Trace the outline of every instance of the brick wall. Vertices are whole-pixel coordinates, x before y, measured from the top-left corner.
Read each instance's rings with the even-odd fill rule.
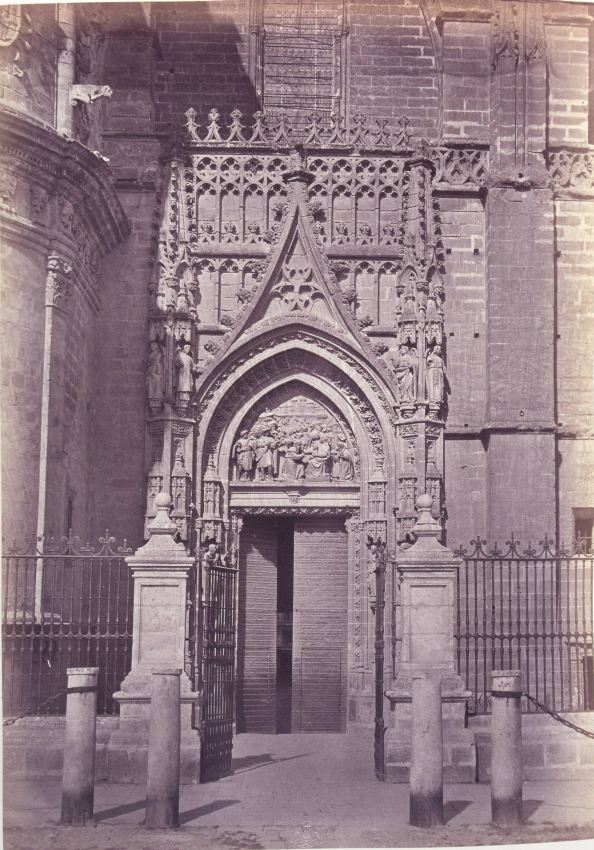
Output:
[[[446,297],[444,305],[447,342],[448,375],[451,391],[448,401],[448,427],[462,428],[480,425],[485,421],[486,389],[484,365],[487,341],[486,327],[487,293],[485,243],[485,218],[483,205],[479,198],[441,197],[440,204],[442,238],[446,254]]]
[[[255,108],[254,87],[248,76],[248,4],[239,0],[211,3],[155,4],[154,15],[161,56],[156,66],[155,85],[155,126],[158,131],[170,132],[183,121],[183,114],[191,105],[199,112],[199,122],[204,122],[210,109],[217,108],[227,122],[227,115],[236,107],[250,117]]]
[[[553,417],[553,400],[551,389],[554,384],[554,276],[553,261],[554,243],[552,202],[548,190],[521,192],[511,189],[492,189],[489,194],[487,210],[487,239],[489,286],[489,346],[488,363],[489,385],[489,417],[491,421],[551,425]]]
[[[489,136],[490,84],[491,69],[490,65],[491,35],[489,23],[465,21],[445,21],[443,29],[443,135],[447,138],[458,138],[463,137],[487,141]]]
[[[148,286],[154,249],[152,224],[156,203],[154,191],[133,190],[128,192],[120,191],[120,199],[133,229],[130,237],[104,261],[101,283],[101,307],[97,323],[97,333],[92,368],[95,383],[93,404],[94,480],[91,514],[92,532],[94,537],[107,527],[117,538],[126,537],[133,547],[143,540],[143,516],[145,508],[144,434],[145,430],[145,361],[147,345]]]
[[[456,548],[461,545],[468,547],[470,540],[478,535],[485,535],[487,526],[487,495],[486,491],[487,471],[487,458],[483,442],[477,437],[472,438],[455,438],[446,440],[444,456],[445,466],[445,491],[448,514],[447,525],[447,545],[451,548]]]
[[[354,0],[350,5],[350,108],[352,114],[362,112],[372,117],[379,116],[394,118],[404,114],[409,118],[415,135],[436,136],[438,123],[438,85],[434,52],[428,30],[419,4],[408,0],[382,0],[373,4]]]
[[[557,324],[557,415],[561,434],[566,438],[559,440],[560,536],[568,545],[574,536],[572,508],[594,508],[594,480],[591,472],[594,467],[594,374],[592,366],[592,319],[594,315],[594,291],[592,285],[592,269],[594,265],[594,207],[590,200],[567,200],[556,202],[557,292],[558,319]]]
[[[545,533],[552,537],[555,533],[556,500],[555,495],[555,436],[551,433],[538,434],[524,433],[492,433],[489,438],[488,453],[488,475],[487,484],[488,512],[487,541],[504,543],[512,532],[518,540],[537,542],[544,538]]]
[[[345,729],[346,717],[348,552],[347,535],[343,520],[336,518],[304,518],[295,521],[294,573],[293,661],[292,731],[341,731]]]
[[[583,145],[588,143],[589,37],[587,26],[563,25],[551,25],[546,27],[549,73],[548,83],[549,89],[548,111],[549,115],[549,137],[548,141],[550,145]]]
[[[246,518],[241,536],[238,617],[238,646],[237,675],[238,679],[237,726],[239,732],[261,732],[274,733],[276,729],[276,621],[277,599],[277,533],[274,518],[251,518]]]

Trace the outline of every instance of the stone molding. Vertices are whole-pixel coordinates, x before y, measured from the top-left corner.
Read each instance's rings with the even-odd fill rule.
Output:
[[[31,241],[32,235],[40,240],[40,245],[54,246],[70,265],[93,309],[97,310],[99,299],[98,283],[101,259],[115,248],[130,232],[130,227],[114,188],[109,167],[82,144],[60,135],[52,129],[8,109],[1,109],[0,114],[0,160],[5,175],[0,184],[0,221],[12,238]]]

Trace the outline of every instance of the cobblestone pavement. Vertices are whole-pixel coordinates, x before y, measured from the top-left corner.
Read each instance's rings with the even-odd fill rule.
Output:
[[[146,831],[141,824],[144,807],[144,787],[97,783],[95,795],[96,828],[79,829],[59,827],[60,781],[5,782],[5,850],[58,847],[64,850],[151,850],[251,848],[420,847],[519,843],[594,838],[594,788],[582,782],[531,782],[524,785],[525,825],[514,833],[490,827],[490,790],[488,785],[447,785],[444,791],[446,826],[430,830],[421,830],[408,826],[408,786],[379,783],[373,775],[371,735],[368,731],[356,730],[346,735],[243,735],[236,738],[234,749],[234,775],[203,786],[183,786],[180,799],[181,828],[172,832]]]

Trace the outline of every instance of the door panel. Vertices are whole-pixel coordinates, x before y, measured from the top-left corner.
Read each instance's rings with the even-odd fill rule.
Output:
[[[276,686],[277,574],[277,535],[275,521],[269,518],[246,517],[241,535],[239,566],[238,645],[238,685],[237,728],[239,732],[257,732],[274,733],[276,729]]]
[[[298,518],[295,523],[294,558],[293,670],[292,731],[343,731],[346,727],[346,664],[348,585],[348,552],[347,535],[342,518]]]

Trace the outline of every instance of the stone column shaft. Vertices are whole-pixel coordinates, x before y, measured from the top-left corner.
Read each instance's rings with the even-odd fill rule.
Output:
[[[67,668],[68,684],[62,789],[61,823],[83,827],[93,816],[96,731],[97,684],[98,668]]]
[[[496,826],[507,827],[519,826],[522,822],[522,745],[521,722],[521,674],[519,670],[492,671],[491,709],[492,733],[491,777],[491,797],[492,821]]]
[[[441,691],[441,678],[415,674],[412,685],[412,728],[410,778],[410,822],[412,826],[429,827],[443,824],[443,745]]]
[[[150,714],[146,809],[145,825],[147,829],[179,827],[180,740],[180,669],[161,669],[153,671]]]

